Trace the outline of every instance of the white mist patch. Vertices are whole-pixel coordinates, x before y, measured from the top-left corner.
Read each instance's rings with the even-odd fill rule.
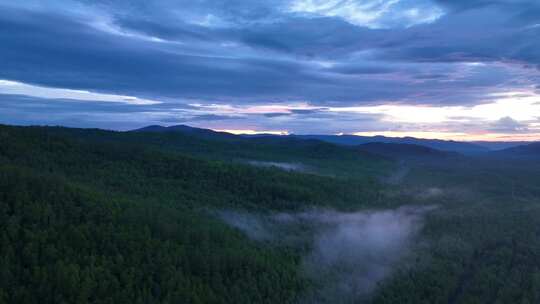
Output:
[[[414,240],[422,226],[422,220],[424,213],[432,208],[421,208],[406,207],[393,210],[350,213],[342,213],[330,212],[315,214],[314,221],[324,225],[315,237],[312,252],[304,259],[304,268],[309,277],[315,280],[319,287],[311,297],[309,303],[346,303],[367,296],[374,290],[378,283],[390,275],[395,267],[404,257],[410,253]]]
[[[405,162],[400,162],[399,167],[388,176],[382,179],[383,182],[393,185],[397,185],[400,184],[410,171],[410,167],[409,167],[403,163]]]
[[[436,187],[430,187],[423,190],[423,191],[418,194],[418,198],[423,199],[431,199],[439,197],[445,194],[444,190],[440,188]]]
[[[299,213],[284,213],[262,216],[245,213],[236,213],[232,211],[220,213],[220,217],[228,224],[239,229],[254,240],[276,242],[300,248],[309,248],[303,259],[302,267],[303,273],[317,285],[305,299],[306,303],[347,303],[367,297],[376,288],[377,284],[389,276],[395,268],[411,252],[417,236],[422,226],[425,213],[436,208],[432,206],[424,207],[415,207],[409,206],[391,210],[346,213],[329,210],[316,210]]]
[[[247,213],[236,212],[234,211],[227,210],[218,212],[218,217],[226,223],[231,226],[238,229],[247,235],[249,238],[260,241],[264,240],[268,240],[272,238],[271,228],[264,216],[258,216]]]
[[[302,164],[298,163],[277,162],[265,161],[258,161],[252,160],[247,162],[249,164],[254,166],[265,167],[274,167],[288,171],[298,171],[303,172],[308,171],[306,166]]]

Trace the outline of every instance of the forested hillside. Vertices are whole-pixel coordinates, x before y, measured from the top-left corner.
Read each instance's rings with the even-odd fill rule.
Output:
[[[264,168],[199,159],[184,155],[129,138],[130,145],[119,140],[124,134],[100,131],[64,130],[80,136],[68,136],[48,128],[20,128],[2,126],[0,130],[0,201],[1,205],[0,258],[0,303],[293,303],[309,284],[298,273],[299,256],[297,252],[254,243],[235,230],[209,215],[208,211],[217,208],[237,208],[262,211],[279,210],[294,210],[315,205],[351,209],[378,200],[379,191],[374,181],[336,179],[319,175],[288,172],[274,168]]]
[[[119,145],[126,149],[132,146],[136,148],[142,145],[147,148],[154,148],[164,151],[180,153],[184,155],[193,155],[199,158],[239,163],[248,163],[254,160],[259,161],[297,163],[311,169],[313,174],[359,178],[371,177],[386,172],[392,164],[380,156],[360,151],[352,147],[339,146],[316,140],[305,140],[288,137],[272,137],[250,138],[200,129],[175,129],[165,132],[157,132],[144,129],[131,132],[114,132],[95,129],[86,130],[57,127],[46,128],[47,135],[52,136],[56,135],[62,138],[69,138],[99,145],[103,143],[113,143]]]
[[[429,201],[439,205],[441,209],[427,217],[423,231],[425,248],[419,250],[413,267],[404,268],[397,272],[391,280],[385,282],[373,302],[380,303],[540,303],[540,297],[540,186],[540,167],[536,162],[504,160],[478,157],[449,162],[429,163],[413,167],[400,187],[400,195],[411,200]]]
[[[538,303],[540,299],[540,186],[540,165],[525,159],[495,159],[488,157],[430,157],[425,163],[415,151],[414,161],[403,160],[398,164],[373,154],[311,140],[271,138],[203,137],[181,133],[121,132],[61,128],[0,126],[0,303]],[[255,165],[246,160],[267,164],[283,162],[308,165],[310,170],[290,170],[271,165]],[[399,175],[391,185],[381,182],[393,174]]]

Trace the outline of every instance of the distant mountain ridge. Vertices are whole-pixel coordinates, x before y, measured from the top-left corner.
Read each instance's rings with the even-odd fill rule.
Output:
[[[117,139],[136,143],[145,142],[149,147],[156,146],[173,151],[208,159],[231,161],[250,164],[255,162],[264,163],[277,163],[298,164],[302,167],[310,168],[311,173],[315,172],[320,175],[343,176],[358,178],[363,178],[372,173],[376,174],[385,170],[391,165],[391,161],[384,157],[359,150],[352,146],[338,145],[318,140],[303,139],[289,136],[250,137],[181,125],[168,127],[154,125],[126,132],[128,136]]]
[[[502,150],[522,145],[526,145],[534,142],[529,141],[479,141],[472,141],[471,143],[481,146],[485,147],[493,151]]]
[[[238,138],[238,136],[230,133],[224,132],[220,132],[209,129],[199,128],[189,126],[185,125],[174,125],[169,127],[157,125],[152,125],[137,129],[129,131],[131,132],[146,132],[159,133],[178,132],[183,133],[189,135],[195,135],[203,138],[216,139],[231,139]]]
[[[394,143],[388,143],[375,142],[359,145],[358,148],[361,151],[367,152],[398,160],[409,159],[429,159],[433,160],[438,159],[447,159],[453,157],[458,157],[462,155],[460,153],[439,150],[424,146],[412,144]]]
[[[157,133],[176,132],[180,132],[186,134],[190,134],[209,139],[225,139],[227,140],[245,138],[289,138],[317,140],[329,143],[346,146],[356,146],[371,143],[406,144],[426,147],[437,150],[449,152],[457,152],[466,155],[473,155],[487,153],[496,150],[503,150],[527,143],[525,142],[491,142],[485,141],[465,142],[449,140],[431,139],[426,139],[410,137],[363,136],[351,135],[298,135],[294,134],[288,135],[261,134],[251,135],[235,135],[230,133],[214,131],[209,129],[198,128],[185,125],[176,125],[167,127],[156,125],[153,125],[134,130],[130,132],[153,132]]]
[[[494,156],[512,157],[525,158],[540,158],[540,142],[534,142],[529,144],[516,146],[491,153]]]
[[[317,139],[337,144],[346,145],[357,145],[376,142],[380,143],[401,144],[410,144],[428,147],[434,149],[445,151],[452,151],[464,154],[476,154],[488,152],[489,148],[475,144],[464,142],[440,140],[436,139],[423,139],[411,137],[406,137],[400,138],[396,137],[374,136],[373,137],[367,136],[345,135],[293,135],[302,138],[306,138]]]

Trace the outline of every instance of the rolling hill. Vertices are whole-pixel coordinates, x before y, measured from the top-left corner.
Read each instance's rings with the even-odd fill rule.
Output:
[[[490,155],[495,156],[501,157],[524,158],[540,158],[540,142],[535,142],[529,144],[513,147],[490,153]]]
[[[158,125],[152,125],[134,130],[130,132],[176,133],[180,133],[214,140],[220,139],[223,140],[241,140],[241,138],[255,138],[264,139],[277,138],[292,138],[312,140],[317,140],[339,145],[348,146],[353,146],[370,143],[408,144],[422,146],[442,151],[446,151],[457,152],[466,155],[476,155],[488,152],[506,149],[521,145],[526,145],[528,142],[496,142],[484,141],[466,142],[449,140],[427,139],[408,137],[365,136],[347,135],[298,135],[294,134],[288,135],[259,134],[255,135],[236,135],[224,132],[219,132],[207,129],[193,127],[185,125],[162,126]]]
[[[368,143],[357,146],[359,150],[379,155],[398,160],[439,160],[458,157],[461,155],[456,152],[443,151],[419,145],[411,144],[385,143],[373,142],[375,143]]]
[[[127,132],[51,127],[16,127],[0,125],[0,224],[0,303],[353,303],[493,303],[495,298],[501,303],[538,303],[540,244],[538,233],[540,214],[538,161],[502,161],[481,156],[474,157],[458,156],[454,153],[411,144],[371,143],[355,146],[334,145],[317,140],[288,137],[247,138],[232,135],[215,139],[212,132],[145,131]],[[392,236],[401,234],[402,228],[416,231],[414,245],[404,248],[407,254],[390,268],[368,299],[345,293],[346,301],[336,301],[335,293],[326,293],[325,286],[343,286],[343,277],[358,283],[356,271],[371,267],[371,259],[352,260],[353,264],[314,263],[309,265],[330,265],[330,271],[314,267],[313,276],[306,276],[305,264],[323,250],[342,249],[331,255],[341,261],[362,251],[378,258],[381,251],[366,246],[400,243]],[[373,175],[394,163],[386,158],[433,160],[425,162],[410,162],[407,175],[399,184],[382,184]],[[311,164],[325,174],[279,169],[281,162]],[[268,231],[276,238],[253,240],[248,232],[257,232],[269,222],[279,223]],[[506,151],[534,156],[540,145],[532,144]],[[432,211],[417,219],[414,213],[424,207]],[[228,222],[215,214],[231,214]],[[292,247],[288,241],[299,240],[306,241]],[[410,226],[409,216],[422,226]],[[379,265],[388,266],[383,254]],[[320,290],[327,300],[318,301]],[[252,166],[246,159],[256,160]]]
[[[211,214],[212,210],[232,209],[253,210],[266,213],[317,207],[345,210],[377,202],[379,187],[374,179],[342,179],[199,157],[199,149],[173,149],[195,144],[218,153],[235,153],[226,149],[236,146],[175,134],[116,132],[99,130],[40,127],[15,127],[0,125],[0,286],[0,303],[264,303],[298,303],[299,298],[310,285],[299,273],[300,254],[294,251],[257,244]],[[359,158],[348,159],[350,167],[365,154],[327,144],[321,149],[313,149],[315,142],[299,144],[295,151],[311,151],[305,160],[340,152]],[[279,151],[272,143],[256,146],[261,150]]]
[[[247,163],[261,162],[295,164],[311,168],[311,172],[326,175],[355,177],[380,174],[391,166],[390,162],[383,157],[359,150],[354,147],[334,144],[316,139],[306,139],[293,136],[242,136],[179,125],[170,127],[152,126],[123,133],[121,137],[118,133],[97,133],[98,138],[108,137],[112,140],[133,143],[143,142],[149,145],[210,159],[215,159]],[[78,136],[76,130],[74,136]]]
[[[466,142],[452,141],[433,139],[425,139],[410,137],[396,138],[398,137],[372,136],[374,137],[349,135],[294,135],[295,137],[307,139],[316,139],[336,144],[353,146],[362,144],[371,143],[409,144],[423,146],[444,151],[451,151],[469,155],[484,153],[490,151],[489,148],[476,144]]]

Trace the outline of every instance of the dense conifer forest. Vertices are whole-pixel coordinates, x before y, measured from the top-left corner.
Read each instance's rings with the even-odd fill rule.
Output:
[[[539,165],[529,160],[501,161],[487,157],[430,159],[425,161],[404,162],[314,140],[228,137],[182,133],[120,132],[61,128],[0,126],[0,303],[309,303],[538,303],[540,299],[540,189],[535,181],[540,180]],[[301,214],[307,210],[333,210],[344,213],[368,210],[382,210],[414,205],[433,207],[423,218],[408,254],[366,296],[320,301],[313,294],[321,285],[331,284],[335,277],[330,276],[317,280],[305,273],[305,257],[312,245],[290,246],[284,240],[256,240],[215,214],[221,210],[230,210],[267,216],[278,214]],[[249,164],[255,160],[261,162],[284,162],[304,165],[308,169],[294,170]],[[395,172],[404,172],[397,182],[386,182]],[[307,224],[298,228],[300,232],[310,230]]]
[[[293,303],[308,283],[298,274],[299,255],[286,249],[259,245],[249,241],[237,231],[208,215],[208,208],[236,208],[264,210],[291,210],[313,205],[352,208],[377,199],[377,188],[372,180],[344,180],[318,175],[288,172],[274,168],[259,168],[244,164],[205,160],[145,144],[113,142],[115,138],[125,136],[113,132],[34,128],[0,127],[0,140],[1,264],[0,302],[5,303]],[[191,144],[172,138],[177,145],[192,148]],[[94,138],[96,132],[104,137]]]

